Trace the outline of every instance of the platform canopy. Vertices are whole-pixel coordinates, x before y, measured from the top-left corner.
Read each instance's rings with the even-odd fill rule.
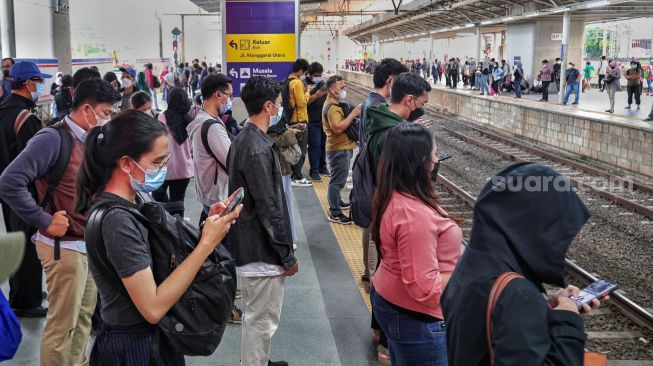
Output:
[[[208,12],[212,13],[216,13],[220,12],[221,3],[220,0],[189,0],[193,3],[202,9]]]
[[[647,0],[415,0],[399,7],[399,11],[377,15],[367,21],[346,30],[345,35],[358,42],[365,44],[371,43],[373,39],[381,41],[390,41],[408,38],[423,37],[436,34],[464,32],[465,28],[472,28],[479,25],[484,28],[504,28],[511,23],[529,21],[535,18],[546,18],[561,17],[563,12],[570,11],[572,18],[581,18],[588,22],[619,20],[653,16],[653,1]],[[396,5],[401,2],[395,0]]]

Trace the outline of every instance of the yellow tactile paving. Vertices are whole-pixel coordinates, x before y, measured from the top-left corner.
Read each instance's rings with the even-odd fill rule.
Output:
[[[360,280],[364,272],[362,244],[362,229],[354,225],[345,225],[329,223],[339,244],[359,290],[369,310],[371,309],[369,296],[365,291]],[[325,215],[328,215],[329,209],[327,198],[327,193],[329,181],[328,177],[322,176],[322,182],[314,182],[313,186],[320,202],[324,210]]]

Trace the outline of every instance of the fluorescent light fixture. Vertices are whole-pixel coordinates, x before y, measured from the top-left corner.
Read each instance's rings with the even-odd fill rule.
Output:
[[[608,0],[603,0],[601,1],[597,1],[589,3],[584,7],[588,8],[593,8],[610,5],[610,1]]]
[[[451,27],[451,30],[456,30],[462,28],[459,26],[455,26]]]
[[[551,13],[558,13],[568,11],[571,9],[567,7],[561,7],[563,8],[558,8],[551,10]]]
[[[533,12],[535,13],[530,13],[525,15],[525,17],[534,17],[539,15],[539,12]]]
[[[420,36],[424,36],[428,34],[427,32],[424,32],[419,34]]]
[[[506,17],[501,20],[503,21],[510,21],[514,19],[514,17],[510,16],[511,17]]]
[[[472,23],[467,23],[466,25],[465,23],[465,28],[475,27],[474,26],[474,24]]]
[[[483,25],[486,25],[494,23],[494,21],[490,20],[486,20],[488,21],[483,21],[479,24]]]
[[[438,32],[436,31],[430,31],[429,34],[432,34],[430,35],[435,34]]]

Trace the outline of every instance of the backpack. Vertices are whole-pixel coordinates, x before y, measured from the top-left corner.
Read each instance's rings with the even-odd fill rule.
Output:
[[[159,357],[158,337],[164,337],[168,345],[177,353],[189,356],[207,356],[213,353],[221,341],[235,299],[236,281],[235,262],[228,251],[223,245],[219,245],[205,261],[190,285],[181,297],[157,325],[151,354],[154,359]],[[199,229],[188,223],[178,215],[171,215],[159,202],[145,202],[140,209],[119,205],[101,204],[94,207],[89,217],[86,230],[86,238],[89,250],[88,255],[100,268],[116,273],[107,258],[105,245],[102,236],[102,218],[111,210],[118,209],[127,211],[147,227],[152,263],[152,269],[156,285],[161,284],[183,261],[192,251],[200,240],[201,234]],[[109,279],[117,289],[127,292],[117,274]]]
[[[0,292],[0,362],[12,359],[17,351],[22,339],[22,333],[19,321],[1,290]]]
[[[360,141],[360,120],[357,118],[355,118],[350,125],[344,132],[348,138],[356,142]],[[323,108],[323,115],[324,119],[328,121],[328,112],[331,107],[335,105],[339,106],[343,111],[345,118],[349,116],[353,109],[349,103],[345,102],[340,102],[336,103],[329,103],[325,105],[325,108]]]
[[[203,146],[205,150],[217,163],[228,175],[229,171],[228,168],[221,162],[219,160],[212,151],[209,144],[208,139],[208,133],[211,125],[218,123],[223,125],[226,130],[230,140],[233,141],[234,137],[229,131],[223,123],[221,123],[214,119],[207,119],[202,125],[200,133]],[[218,170],[218,166],[216,166],[216,170],[215,172],[213,185],[217,184]]]
[[[360,149],[352,168],[352,178],[353,186],[349,198],[351,205],[350,211],[352,219],[357,226],[364,228],[368,228],[372,220],[372,205],[373,197],[376,187],[375,179],[371,165],[369,154],[368,144],[366,142]]]
[[[57,210],[53,195],[65,172],[69,162],[74,142],[72,137],[67,131],[64,122],[60,122],[48,128],[54,128],[59,134],[61,142],[60,143],[60,151],[54,166],[50,171],[47,180],[48,186],[45,194],[39,206],[44,209],[44,211],[48,205],[53,215]],[[60,260],[60,246],[61,238],[58,237],[54,239],[54,260]]]
[[[282,97],[282,104],[283,112],[279,123],[285,123],[290,124],[290,121],[294,113],[294,109],[290,102],[290,83],[294,80],[300,80],[298,79],[287,79],[283,81],[283,87],[281,95]]]
[[[153,88],[159,88],[161,87],[161,83],[158,77],[154,75],[152,75],[152,78]]]

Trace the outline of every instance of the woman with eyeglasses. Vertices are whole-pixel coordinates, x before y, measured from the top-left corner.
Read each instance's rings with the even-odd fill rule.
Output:
[[[164,183],[169,152],[168,134],[165,126],[142,112],[131,110],[117,114],[107,125],[93,128],[86,137],[84,158],[79,176],[76,210],[81,213],[103,202],[119,208],[106,211],[99,226],[102,235],[86,231],[89,266],[101,297],[101,313],[105,326],[96,339],[91,353],[90,364],[95,366],[114,365],[149,365],[156,325],[168,311],[181,297],[197,274],[202,264],[226,235],[243,206],[220,218],[226,207],[222,202],[211,207],[210,215],[205,223],[200,240],[196,247],[164,281],[157,286],[152,271],[152,259],[146,226],[131,213],[119,207],[140,208],[137,192],[152,192]],[[184,356],[175,353],[162,338],[158,347],[160,360],[159,365],[184,365]],[[102,238],[101,244],[93,240],[98,236]]]
[[[161,187],[153,192],[153,197],[160,202],[176,202],[180,207],[173,213],[177,213],[184,217],[184,207],[183,205],[186,191],[190,181],[194,174],[191,150],[191,142],[187,130],[187,126],[191,123],[195,116],[189,114],[191,110],[191,102],[186,91],[180,87],[172,87],[168,94],[168,107],[166,111],[158,115],[158,120],[168,127],[169,154],[168,169],[165,181]]]
[[[373,278],[373,286],[371,293],[373,312],[388,340],[392,365],[429,366],[447,366],[445,323],[440,303],[442,293],[461,254],[462,232],[456,221],[452,220],[440,206],[439,197],[432,187],[431,177],[438,163],[437,150],[433,137],[426,128],[417,124],[405,123],[393,128],[389,133],[383,149],[377,173],[379,177],[373,203],[372,237],[377,246],[381,262]]]

